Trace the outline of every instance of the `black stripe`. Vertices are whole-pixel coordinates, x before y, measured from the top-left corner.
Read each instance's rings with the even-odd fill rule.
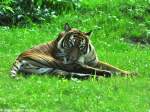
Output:
[[[14,71],[15,70],[18,70],[18,67],[17,66],[13,66]]]
[[[40,62],[29,57],[28,58],[28,59],[35,62],[40,64],[44,66],[48,66],[49,64],[50,63],[46,64],[45,64],[41,62]]]
[[[61,47],[64,48],[64,39],[63,39],[60,44],[61,44]]]
[[[18,70],[12,69],[14,70],[10,70],[13,71],[18,72],[16,71]]]
[[[89,45],[89,53],[92,49],[90,43]]]
[[[50,72],[51,73],[53,73],[56,69],[53,68]]]
[[[16,64],[12,65],[15,66],[13,67],[18,69],[19,68]]]
[[[43,67],[39,67],[35,66],[35,68],[31,67],[24,68],[27,69],[39,69]]]
[[[51,61],[44,59],[46,58],[41,57],[39,57],[47,63],[47,64],[51,66],[51,64],[49,62]]]
[[[86,63],[90,63],[96,60],[96,56],[93,60],[92,58],[89,62]]]

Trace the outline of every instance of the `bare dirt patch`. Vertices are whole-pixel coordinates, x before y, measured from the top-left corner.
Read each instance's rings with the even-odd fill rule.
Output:
[[[131,42],[135,44],[149,45],[150,45],[150,38],[142,37],[143,36],[139,37],[133,36],[132,37],[128,37],[126,40],[129,42]]]

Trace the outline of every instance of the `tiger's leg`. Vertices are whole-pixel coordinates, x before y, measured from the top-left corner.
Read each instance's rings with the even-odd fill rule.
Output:
[[[111,73],[110,72],[106,70],[102,70],[95,68],[80,64],[75,63],[69,64],[65,64],[62,62],[53,58],[53,57],[45,55],[34,53],[28,53],[30,54],[25,54],[20,57],[19,56],[17,60],[22,64],[19,65],[21,66],[17,68],[20,70],[16,70],[22,73],[33,74],[33,73],[37,74],[50,73],[48,74],[52,73],[52,71],[57,69],[58,70],[66,71],[67,72],[71,73],[88,74],[100,76],[104,76],[107,77],[111,76]],[[15,73],[17,73],[16,71]],[[15,75],[16,77],[16,74]]]
[[[72,78],[83,79],[87,79],[91,77],[99,78],[97,77],[101,76],[103,75],[100,75],[96,74],[98,75],[95,74],[94,76],[93,74],[81,73],[69,72],[57,69],[53,71],[52,75],[58,76],[61,77],[70,78],[68,79]],[[108,77],[110,76],[110,75],[108,72],[107,75],[104,76]],[[105,74],[106,74],[106,73],[105,72]],[[108,76],[108,74],[109,74],[109,75]]]
[[[111,76],[111,73],[110,72],[105,70],[101,70],[91,67],[85,65],[75,64],[77,63],[70,64],[66,65],[68,64],[63,64],[63,63],[51,58],[49,58],[49,59],[45,57],[43,60],[43,58],[39,59],[37,58],[25,60],[23,60],[24,63],[20,69],[20,72],[30,74],[34,74],[32,73],[39,74],[43,74],[58,73],[54,71],[59,70],[65,71],[68,74],[76,73],[72,75],[75,75],[73,76],[77,75],[76,76],[85,77],[92,75],[103,76],[107,77]]]
[[[91,77],[91,74],[80,73],[68,72],[63,70],[57,69],[51,67],[47,67],[37,63],[38,62],[35,62],[31,60],[22,60],[22,65],[19,71],[20,72],[26,74],[49,74],[62,77],[68,78],[75,77],[73,78],[83,79]]]
[[[22,60],[21,62],[22,66],[21,64],[20,68],[18,72],[20,73],[29,74],[44,74],[48,73],[54,69],[52,68],[51,68],[44,66],[43,65],[36,62],[31,61],[27,60]]]
[[[79,63],[74,63],[70,65],[69,64],[64,66],[67,66],[63,69],[66,71],[73,72],[74,73],[85,74],[89,74],[93,75],[100,76],[110,77],[111,75],[111,73],[110,72],[106,70],[102,70],[88,66],[89,65],[77,64]]]
[[[21,72],[27,74],[34,74],[32,73],[37,74],[48,74],[61,76],[70,78],[73,77],[80,77],[85,78],[83,77],[88,77],[91,75],[89,74],[84,74],[78,73],[68,72],[63,70],[57,69],[50,67],[52,68],[47,67],[39,66],[37,62],[36,65],[34,61],[34,65],[32,61],[32,65],[30,62],[26,62],[22,67],[20,71]]]
[[[114,66],[104,62],[100,61],[98,62],[97,63],[96,69],[97,68],[99,68],[103,70],[107,70],[113,73],[119,73],[123,76],[127,76],[131,73],[130,72],[120,69],[116,67],[114,67]]]
[[[52,71],[54,72],[51,74],[56,76],[65,78],[69,79],[73,78],[82,79],[86,79],[92,76],[90,75],[92,74],[85,74],[77,73],[69,72],[61,70],[55,69],[57,70]]]

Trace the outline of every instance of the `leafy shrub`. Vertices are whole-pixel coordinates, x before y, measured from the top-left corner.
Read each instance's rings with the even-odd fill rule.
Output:
[[[23,24],[31,22],[36,22],[38,23],[42,21],[49,20],[51,19],[49,18],[55,17],[63,11],[68,11],[76,9],[79,5],[79,0],[4,0],[1,2],[0,9],[0,25],[10,25]]]

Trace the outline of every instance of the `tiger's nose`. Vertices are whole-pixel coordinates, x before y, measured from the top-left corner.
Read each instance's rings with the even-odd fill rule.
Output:
[[[73,62],[77,61],[79,56],[79,49],[77,47],[73,47],[70,52],[69,60]]]

